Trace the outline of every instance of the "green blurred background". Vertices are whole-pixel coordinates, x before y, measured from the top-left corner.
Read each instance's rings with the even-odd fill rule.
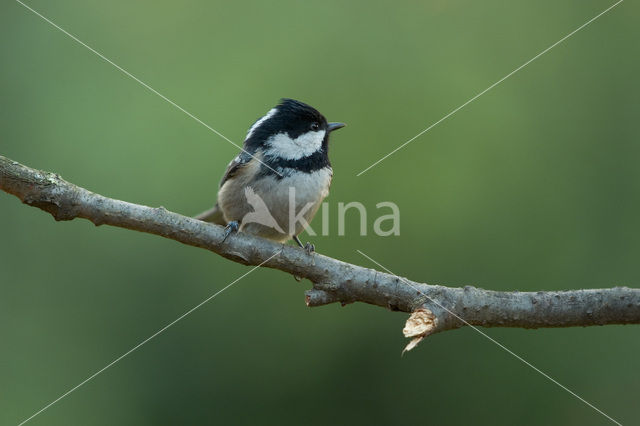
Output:
[[[333,136],[331,151],[334,179],[329,202],[333,219],[339,202],[360,201],[370,210],[369,232],[380,201],[394,201],[401,209],[400,237],[359,236],[357,216],[350,214],[346,236],[338,236],[334,218],[329,236],[312,238],[321,253],[372,268],[358,248],[400,275],[427,282],[520,291],[635,286],[640,282],[639,48],[640,7],[626,1],[361,177],[357,173],[612,4],[607,1],[461,1],[351,2],[63,1],[30,0],[28,4],[239,144],[249,126],[284,96],[310,102],[330,119],[350,125]],[[306,309],[302,292],[310,286],[275,270],[258,270],[31,421],[33,425],[302,424],[428,423],[433,424],[608,424],[601,415],[468,328],[435,335],[401,359],[405,315],[361,304]],[[57,223],[48,215],[0,192],[0,424],[16,424],[248,270],[211,253],[154,236],[78,221]],[[220,175],[238,150],[15,2],[6,0],[0,7],[0,153],[27,165],[60,173],[66,179],[104,195],[192,215],[212,205]],[[487,333],[622,423],[637,423],[640,416],[640,329],[639,325],[547,330],[489,329]]]

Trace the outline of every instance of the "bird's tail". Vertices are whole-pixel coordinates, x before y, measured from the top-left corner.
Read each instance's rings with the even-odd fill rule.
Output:
[[[207,222],[218,224],[223,226],[227,224],[224,218],[222,211],[219,207],[217,203],[212,208],[197,215],[193,218]]]

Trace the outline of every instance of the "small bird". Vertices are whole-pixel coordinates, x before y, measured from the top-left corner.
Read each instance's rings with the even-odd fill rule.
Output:
[[[217,201],[213,208],[195,217],[198,219],[226,226],[225,239],[233,232],[239,231],[284,243],[292,238],[301,247],[312,253],[315,249],[310,242],[303,246],[298,236],[311,221],[329,190],[333,173],[328,155],[330,132],[345,127],[345,123],[329,123],[321,113],[314,108],[300,101],[285,98],[251,126],[244,141],[242,152],[230,162],[220,184]]]

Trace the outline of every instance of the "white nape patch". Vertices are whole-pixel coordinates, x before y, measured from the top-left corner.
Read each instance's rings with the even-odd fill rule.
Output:
[[[310,131],[301,135],[294,139],[290,137],[285,133],[279,133],[270,137],[267,142],[269,148],[265,151],[265,155],[283,158],[289,160],[295,160],[310,156],[321,148],[326,133],[324,129],[319,131]]]
[[[264,122],[273,116],[277,112],[277,108],[274,108],[267,112],[267,114],[262,117],[255,122],[248,131],[245,140],[250,138],[255,130]]]

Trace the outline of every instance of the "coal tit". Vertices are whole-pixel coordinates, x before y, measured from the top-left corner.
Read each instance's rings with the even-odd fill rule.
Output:
[[[216,206],[195,218],[226,226],[225,239],[236,230],[281,242],[294,239],[298,245],[312,252],[313,244],[302,245],[298,236],[311,221],[329,190],[333,173],[328,155],[330,133],[346,125],[342,123],[329,123],[321,113],[305,103],[291,99],[282,99],[280,103],[252,125],[246,136],[241,153],[231,161],[220,183]]]

